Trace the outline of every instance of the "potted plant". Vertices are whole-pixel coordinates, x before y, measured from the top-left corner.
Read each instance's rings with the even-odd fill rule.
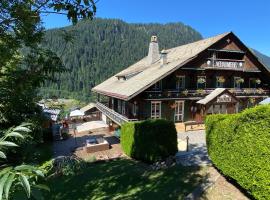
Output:
[[[173,109],[177,106],[176,103],[172,103],[171,105],[170,103],[170,108]]]
[[[239,84],[244,83],[244,79],[242,78],[238,78],[236,81],[236,83],[241,83]]]
[[[256,84],[260,85],[261,84],[261,80],[260,79],[256,79],[255,82]]]
[[[225,82],[225,78],[223,76],[219,76],[217,79],[218,82],[220,83],[224,83]]]
[[[255,91],[259,94],[263,94],[264,92],[265,91],[261,88],[259,88]]]
[[[201,77],[197,79],[197,82],[200,84],[204,84],[206,81],[204,77]]]
[[[188,95],[188,90],[187,89],[183,91],[182,90],[182,94],[186,96]]]
[[[206,91],[202,89],[197,89],[196,92],[197,94],[202,95],[206,94]]]

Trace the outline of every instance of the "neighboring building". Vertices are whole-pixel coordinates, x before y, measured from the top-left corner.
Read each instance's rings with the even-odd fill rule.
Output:
[[[94,114],[99,113],[99,111],[96,107],[95,103],[89,103],[89,104],[81,108],[80,111],[84,113],[84,115],[90,115]]]
[[[193,120],[202,122],[206,114],[221,113],[235,113],[240,111],[245,108],[256,104],[265,98],[269,95],[269,82],[270,74],[268,68],[260,62],[256,56],[231,32],[213,37],[159,52],[158,42],[156,36],[152,36],[149,48],[148,56],[98,85],[91,90],[98,93],[98,101],[96,105],[103,115],[103,119],[112,124],[115,123],[119,125],[127,121],[138,120],[142,120],[150,118],[163,118],[177,122],[180,122]]]

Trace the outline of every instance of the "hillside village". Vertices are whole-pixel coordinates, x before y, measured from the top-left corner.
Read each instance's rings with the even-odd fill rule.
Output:
[[[94,199],[144,199],[223,200],[247,200],[251,199],[266,200],[270,199],[269,179],[270,175],[270,151],[269,147],[270,129],[270,58],[246,44],[246,39],[239,31],[229,30],[205,37],[191,26],[180,23],[128,23],[122,20],[97,18],[99,2],[89,0],[79,1],[13,1],[4,0],[0,4],[0,134],[0,199],[54,199],[59,200]],[[61,16],[70,21],[70,26],[46,30],[44,23],[50,14]],[[53,18],[56,23],[61,22],[60,18]]]

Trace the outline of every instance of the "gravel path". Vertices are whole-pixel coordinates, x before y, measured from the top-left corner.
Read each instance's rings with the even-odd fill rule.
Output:
[[[183,148],[179,148],[180,151],[177,153],[176,158],[177,163],[179,163],[184,166],[201,166],[210,165],[211,163],[210,159],[209,159],[207,151],[205,135],[205,131],[203,130],[200,130],[196,131],[191,131],[178,133],[178,139],[180,143],[186,143],[186,139],[188,136],[189,140],[189,144],[188,147],[189,151],[183,151]]]

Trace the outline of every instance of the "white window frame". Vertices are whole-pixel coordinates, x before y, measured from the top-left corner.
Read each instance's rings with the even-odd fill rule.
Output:
[[[176,84],[176,89],[178,90],[186,88],[185,87],[185,76],[177,76],[176,79],[177,77]],[[181,86],[180,84],[181,82]]]
[[[201,89],[205,89],[206,87],[206,83],[207,79],[206,81],[206,76],[197,76],[197,89],[199,89],[199,85],[201,83],[198,83],[198,79],[200,78],[204,78],[205,79],[205,83],[202,84],[204,84],[204,88],[200,88]]]
[[[184,116],[184,101],[175,101],[176,106],[175,106],[174,121],[179,122],[183,122]],[[179,104],[182,104],[180,107]],[[181,109],[181,113],[179,112]]]
[[[237,83],[236,81],[237,79],[241,79],[241,77],[234,77],[234,88],[237,89],[241,89],[241,83]],[[238,86],[239,86],[239,87],[238,88]]]
[[[160,119],[161,117],[161,101],[151,101],[151,119]],[[158,109],[156,108],[159,108],[159,112],[158,114]]]
[[[216,88],[224,88],[224,81],[223,83],[219,82],[218,83],[218,78],[223,77],[221,76],[217,76],[216,79]]]

